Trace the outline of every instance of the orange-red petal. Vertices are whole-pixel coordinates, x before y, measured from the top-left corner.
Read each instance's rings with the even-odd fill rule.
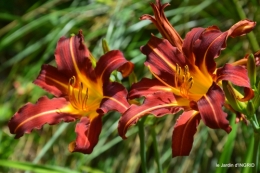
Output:
[[[198,108],[202,119],[206,126],[207,126],[214,129],[222,129],[226,131],[228,134],[231,130],[231,126],[229,125],[229,121],[226,119],[227,115],[224,111],[223,113],[222,107],[224,103],[225,99],[224,93],[220,87],[214,83],[211,86],[208,91],[201,99],[197,101]]]
[[[107,53],[100,57],[99,61],[98,61],[95,69],[96,75],[99,78],[104,82],[108,81],[112,71],[119,69],[123,74],[123,76],[126,76],[130,74],[133,68],[133,64],[129,61],[127,61],[123,55],[123,53],[117,50],[113,50],[108,52]]]
[[[241,66],[234,66],[230,64],[225,64],[225,65],[217,70],[217,81],[224,80],[225,80],[229,81],[238,86],[244,87],[244,94],[245,94],[244,98],[238,98],[238,100],[243,101],[247,101],[254,97],[254,93],[252,89],[251,88],[249,79],[247,74],[247,70]]]
[[[191,111],[185,112],[178,118],[174,127],[173,133],[172,136],[172,157],[179,156],[188,156],[192,148],[193,140],[195,134],[197,130],[197,125],[198,127],[201,118],[198,112],[193,110]]]
[[[67,95],[67,91],[68,79],[69,79],[66,75],[59,72],[57,68],[50,65],[42,65],[42,67],[40,73],[34,83],[55,96],[58,97]]]
[[[200,38],[200,36],[203,32],[206,29],[204,28],[195,28],[193,29],[189,32],[187,34],[184,40],[182,50],[185,56],[187,61],[188,61],[194,66],[195,64],[196,58],[193,52],[193,49],[195,41]]]
[[[57,44],[57,45],[55,53],[55,58],[57,65],[58,70],[62,73],[68,76],[69,78],[73,76],[77,76],[81,73],[86,73],[85,71],[93,71],[92,64],[89,58],[90,54],[88,49],[87,48],[84,43],[84,37],[81,30],[80,32],[76,35],[69,38],[61,37]],[[86,74],[94,74],[90,72]]]
[[[155,93],[155,92],[164,91],[170,90],[170,88],[169,88],[162,83],[158,80],[155,77],[154,79],[142,78],[138,83],[134,83],[131,87],[130,91],[128,95],[130,99],[138,98],[144,96]]]
[[[115,82],[108,82],[110,83],[106,83],[103,87],[103,93],[104,97],[97,112],[101,114],[104,114],[108,112],[109,111],[115,110],[121,113],[124,113],[129,107],[130,106],[127,100],[127,91],[123,85],[119,83]]]
[[[135,105],[131,105],[127,111],[122,115],[119,121],[118,130],[119,135],[123,138],[125,139],[126,137],[125,135],[129,127],[137,123],[138,120],[144,116],[150,114],[152,114],[157,117],[163,116],[163,115],[172,113],[176,113],[182,109],[180,104],[178,104],[175,96],[170,92],[158,92],[153,94],[147,95],[145,100],[143,104],[139,106]]]
[[[82,117],[76,126],[75,131],[77,135],[76,140],[70,143],[69,147],[69,151],[72,152],[80,152],[85,154],[89,154],[91,153],[98,142],[99,136],[101,132],[102,126],[102,116],[99,115],[97,116],[91,120],[87,117]]]
[[[176,30],[175,30],[166,17],[164,13],[164,8],[165,8],[171,4],[168,3],[164,3],[166,4],[161,5],[160,0],[156,0],[156,4],[151,3],[155,17],[154,17],[150,15],[146,14],[140,17],[141,20],[145,20],[147,19],[152,21],[155,25],[164,38],[166,39],[175,47],[180,51],[181,51],[182,44],[183,40],[182,39]]]
[[[250,88],[250,82],[247,74],[247,70],[241,66],[234,66],[230,64],[226,64],[222,67],[217,69],[217,81],[225,80],[229,81],[238,86],[240,86]]]
[[[233,37],[240,36],[244,35],[249,32],[254,28],[255,24],[255,22],[247,20],[241,20],[235,24],[228,30],[226,32],[222,32],[215,26],[213,26],[206,28],[199,38],[194,43],[193,51],[192,51],[195,55],[196,59],[195,64],[200,68],[202,72],[207,73],[207,72],[211,74],[215,71],[216,65],[214,58],[217,58],[220,54],[221,50],[225,49],[227,45],[226,46],[226,41],[229,36]]]
[[[10,131],[12,134],[16,134],[15,138],[19,138],[19,137],[23,136],[24,133],[29,133],[34,129],[40,129],[44,124],[48,124],[52,125],[57,124],[62,121],[67,122],[75,121],[75,120],[81,116],[81,115],[74,114],[67,111],[63,112],[64,108],[68,107],[69,103],[65,98],[57,98],[49,99],[45,96],[40,98],[36,104],[28,103],[18,110],[11,119],[8,124]]]
[[[174,78],[176,69],[176,65],[177,63],[180,67],[184,67],[187,63],[185,58],[181,52],[175,47],[174,47],[170,44],[168,40],[164,39],[160,39],[152,35],[149,41],[145,46],[141,47],[141,52],[147,56],[147,61],[146,59],[145,65],[149,67],[153,73],[154,73],[160,78],[167,82],[169,85],[174,86]]]

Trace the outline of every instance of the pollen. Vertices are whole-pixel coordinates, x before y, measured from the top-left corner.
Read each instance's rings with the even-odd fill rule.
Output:
[[[176,69],[174,81],[176,89],[178,87],[180,91],[180,94],[181,96],[186,98],[189,99],[189,91],[192,87],[194,82],[193,78],[190,73],[189,70],[189,68],[186,64],[183,69],[177,64],[176,65]]]
[[[88,109],[87,103],[88,97],[88,88],[84,86],[82,82],[78,82],[78,84],[74,75],[73,77],[70,78],[68,84],[68,98],[71,104],[75,109],[80,110],[87,111]]]

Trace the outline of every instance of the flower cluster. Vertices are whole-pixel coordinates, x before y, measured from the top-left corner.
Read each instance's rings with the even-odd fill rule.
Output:
[[[75,129],[77,139],[69,144],[69,151],[74,152],[91,153],[97,143],[102,126],[102,116],[109,111],[117,111],[122,114],[118,127],[118,134],[125,139],[125,135],[129,127],[137,123],[140,118],[151,114],[157,117],[181,112],[174,126],[172,137],[172,156],[180,156],[189,155],[193,142],[193,137],[201,120],[207,126],[214,129],[223,129],[228,133],[232,130],[223,107],[234,111],[240,120],[246,110],[246,106],[238,106],[244,104],[254,97],[254,92],[251,80],[248,76],[248,72],[244,65],[249,60],[248,56],[242,61],[218,67],[215,62],[215,58],[219,57],[222,50],[226,48],[226,42],[229,37],[237,37],[247,34],[255,27],[256,23],[247,19],[240,21],[224,32],[220,31],[218,27],[212,26],[205,28],[195,28],[188,32],[184,40],[169,22],[164,14],[164,10],[169,4],[162,4],[157,0],[155,4],[151,4],[155,15],[142,15],[141,20],[151,20],[164,38],[159,38],[152,35],[147,44],[141,47],[141,51],[147,58],[144,64],[150,71],[153,76],[152,79],[144,78],[131,86],[129,93],[122,84],[110,80],[111,71],[117,70],[122,73],[123,77],[127,77],[133,70],[133,64],[125,59],[122,53],[118,50],[107,51],[96,63],[84,43],[82,30],[76,35],[69,38],[62,37],[58,42],[55,53],[56,67],[49,65],[43,65],[39,75],[34,83],[55,96],[52,100],[45,96],[40,98],[36,104],[28,103],[18,110],[9,122],[10,132],[18,138],[25,133],[29,133],[34,129],[38,129],[47,123],[51,125],[56,124],[61,121],[70,122],[79,119]],[[130,104],[129,100],[145,97],[143,103],[137,104]],[[243,95],[232,85],[245,89]]]

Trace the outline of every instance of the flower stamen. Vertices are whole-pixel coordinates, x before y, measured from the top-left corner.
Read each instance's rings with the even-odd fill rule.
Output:
[[[181,96],[186,98],[189,99],[189,91],[193,85],[194,81],[192,76],[190,74],[188,65],[185,65],[184,69],[182,71],[182,69],[177,63],[176,65],[176,74],[174,79],[175,87],[179,87],[180,93]],[[181,83],[180,84],[180,85],[177,84]]]
[[[68,88],[68,97],[71,104],[75,109],[86,111],[88,110],[87,102],[88,98],[88,89],[87,87],[85,93],[84,91],[84,86],[82,82],[80,82],[78,87],[77,89],[76,80],[75,76],[74,76],[69,79]]]
[[[178,77],[180,76],[181,70],[180,66],[177,64],[176,65],[176,75],[174,77],[174,87],[177,87],[178,85]]]

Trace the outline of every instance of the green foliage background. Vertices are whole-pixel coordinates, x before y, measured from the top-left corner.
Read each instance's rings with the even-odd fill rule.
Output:
[[[139,48],[146,43],[152,33],[161,37],[151,21],[140,21],[139,17],[144,13],[152,14],[152,9],[149,5],[153,0],[61,0],[26,0],[0,0],[0,7],[0,137],[0,172],[34,172],[38,173],[49,172],[68,172],[72,173],[83,172],[99,173],[104,172],[119,172],[130,173],[141,172],[140,163],[139,137],[135,126],[127,133],[128,139],[123,141],[117,134],[117,122],[120,116],[118,113],[109,113],[103,119],[103,127],[99,142],[92,154],[88,155],[77,153],[69,153],[67,146],[75,137],[74,129],[75,123],[57,125],[53,126],[46,125],[39,131],[34,130],[31,134],[27,134],[18,140],[10,135],[7,124],[12,115],[23,105],[28,102],[35,103],[40,96],[47,95],[45,91],[33,85],[32,81],[36,78],[42,65],[47,63],[54,64],[54,52],[58,39],[62,36],[68,36],[82,28],[85,38],[85,42],[95,57],[102,55],[101,39],[106,39],[111,49],[120,49],[127,59],[135,63],[135,70],[138,80],[145,76],[150,77],[148,70],[144,66],[145,56],[140,53]],[[198,129],[190,156],[186,157],[171,158],[171,136],[176,116],[169,115],[162,118],[156,119],[151,116],[145,120],[145,127],[147,154],[147,168],[149,173],[158,172],[154,156],[151,134],[155,130],[159,147],[159,153],[164,172],[250,172],[252,168],[217,168],[215,164],[228,163],[250,163],[252,152],[253,129],[242,123],[234,124],[234,115],[229,113],[228,119],[232,122],[233,131],[228,135],[222,130],[213,130],[206,127],[201,123]],[[241,19],[246,18],[259,22],[260,18],[259,1],[255,0],[219,0],[175,0],[171,2],[171,6],[166,8],[166,14],[172,24],[184,39],[186,34],[192,27],[205,27],[213,25],[217,25],[223,32]],[[228,40],[228,45],[217,60],[220,65],[227,62],[232,62],[245,56],[245,54],[255,52],[259,48],[257,43],[251,43],[249,36],[242,37]],[[255,37],[259,44],[260,32],[260,26],[258,22],[251,37]],[[124,85],[129,88],[128,80],[124,79]]]

